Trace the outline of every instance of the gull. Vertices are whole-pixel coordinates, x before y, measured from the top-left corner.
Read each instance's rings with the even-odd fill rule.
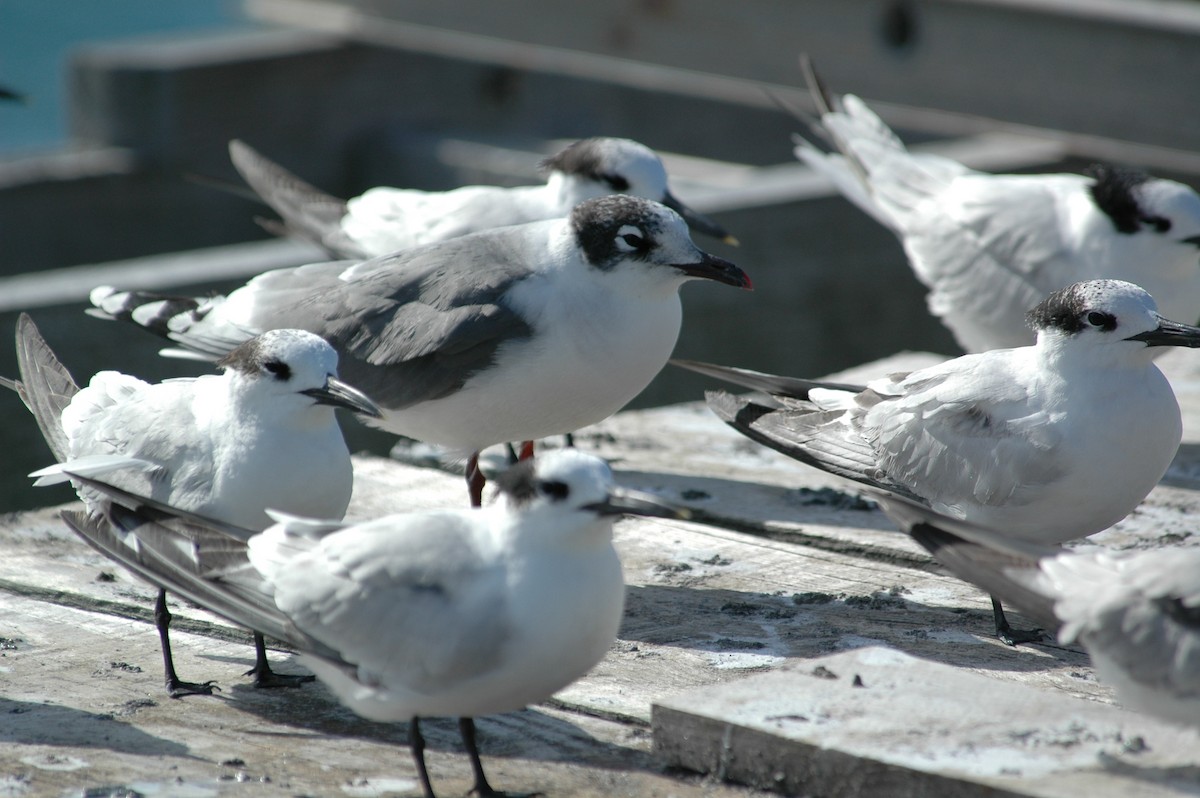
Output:
[[[313,241],[336,257],[362,259],[379,256],[488,229],[567,216],[576,205],[585,200],[612,194],[627,194],[657,201],[677,211],[694,230],[733,243],[737,241],[716,223],[685,205],[669,190],[665,168],[654,151],[637,142],[619,138],[590,138],[575,142],[540,164],[549,174],[544,185],[518,187],[468,186],[441,193],[379,186],[345,202],[311,186],[237,139],[229,143],[231,162],[254,191],[283,218],[282,230]]]
[[[230,159],[248,185],[283,218],[283,223],[263,222],[265,228],[281,235],[293,234],[319,245],[336,258],[366,259],[497,227],[564,217],[582,200],[613,194],[627,194],[661,202],[679,213],[692,229],[734,245],[739,242],[713,221],[688,207],[671,192],[663,162],[649,147],[630,139],[599,137],[575,141],[540,164],[548,174],[544,185],[514,187],[468,186],[440,193],[378,186],[347,202],[318,190],[239,140],[229,142]],[[566,446],[573,445],[573,433],[565,433]],[[521,456],[531,452],[528,443]],[[510,457],[517,458],[510,446]]]
[[[659,203],[622,194],[584,201],[567,218],[496,229],[358,263],[332,262],[266,272],[226,297],[187,298],[100,288],[92,292],[93,315],[132,321],[203,355],[217,356],[252,334],[279,327],[300,327],[324,337],[339,352],[342,375],[373,397],[384,413],[372,425],[465,454],[472,504],[480,504],[484,481],[478,467],[478,452],[489,445],[566,433],[608,417],[637,395],[665,365],[678,337],[682,313],[678,292],[684,281],[703,279],[749,289],[751,280],[736,265],[695,248],[682,217]]]
[[[1080,643],[1086,648],[1101,680],[1113,686],[1122,704],[1180,725],[1200,728],[1200,547],[1174,547],[1145,551],[1114,552],[1108,550],[1073,552],[1016,539],[1001,530],[992,530],[942,515],[925,506],[889,494],[873,494],[887,514],[940,562],[959,577],[999,596],[1057,632],[1060,644]]]
[[[327,343],[311,333],[293,330],[270,331],[237,347],[218,363],[225,373],[152,384],[115,371],[99,371],[81,390],[44,340],[30,316],[21,313],[16,331],[20,382],[4,380],[3,384],[17,391],[34,416],[58,463],[33,473],[39,485],[58,484],[78,475],[104,478],[166,503],[258,531],[271,523],[265,508],[285,508],[292,512],[341,517],[350,501],[352,485],[351,461],[332,408],[342,407],[373,416],[380,410],[362,394],[336,378],[337,355]],[[172,697],[213,692],[213,683],[187,683],[178,678],[172,660],[168,630],[171,619],[161,581],[155,612],[163,653],[167,690]],[[262,636],[256,631],[255,685],[262,687],[291,685],[311,678],[278,676],[269,668]],[[89,514],[98,517],[108,511],[108,498],[76,483]],[[138,549],[137,539],[130,537],[100,551],[121,563]]]
[[[543,700],[588,672],[613,645],[621,619],[625,592],[620,562],[613,546],[613,518],[622,513],[680,518],[687,515],[647,495],[614,487],[610,468],[597,458],[574,450],[559,450],[516,464],[497,479],[501,500],[482,508],[401,513],[351,525],[275,514],[276,524],[256,534],[83,478],[88,485],[112,497],[106,519],[66,511],[63,518],[82,535],[101,542],[123,534],[135,534],[144,542],[134,565],[182,595],[236,623],[262,629],[296,647],[302,659],[348,708],[370,720],[408,722],[412,752],[425,796],[433,797],[418,720],[426,716],[456,716],[472,766],[475,796],[500,796],[486,781],[476,744],[474,716],[515,711]],[[196,558],[176,556],[180,549],[196,552]]]
[[[1052,294],[1027,315],[1038,336],[1033,346],[967,355],[908,374],[894,374],[863,386],[820,383],[684,361],[678,364],[774,395],[771,406],[718,391],[708,394],[709,407],[736,430],[789,456],[832,473],[927,504],[939,512],[999,531],[1014,539],[1053,544],[1097,533],[1122,519],[1152,490],[1169,466],[1183,435],[1180,411],[1171,386],[1152,361],[1156,346],[1200,347],[1200,328],[1169,321],[1158,314],[1153,298],[1140,287],[1118,280],[1080,282]],[[997,604],[997,629],[1005,640],[1010,631]]]
[[[929,289],[928,306],[968,353],[1027,345],[1033,339],[1023,323],[1024,313],[1049,293],[1079,281],[1106,278],[1125,280],[1142,286],[1159,299],[1165,316],[1193,323],[1200,317],[1200,196],[1189,186],[1126,169],[1096,165],[1089,176],[1072,174],[1017,175],[980,173],[942,156],[909,152],[894,132],[856,96],[831,97],[806,61],[806,74],[821,117],[815,130],[838,150],[830,154],[799,138],[795,156],[831,180],[850,201],[899,236],[916,277]]]

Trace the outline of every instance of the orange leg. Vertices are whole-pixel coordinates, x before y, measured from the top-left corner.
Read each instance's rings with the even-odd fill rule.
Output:
[[[478,460],[479,452],[472,454],[467,463],[466,470],[466,478],[472,507],[482,507],[482,495],[486,480],[479,468]]]

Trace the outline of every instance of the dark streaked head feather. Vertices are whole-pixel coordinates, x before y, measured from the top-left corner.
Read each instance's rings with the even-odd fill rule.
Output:
[[[1096,206],[1111,219],[1118,232],[1131,235],[1140,231],[1142,223],[1150,223],[1160,228],[1164,223],[1169,227],[1169,221],[1158,217],[1148,217],[1139,204],[1135,189],[1150,179],[1149,175],[1139,171],[1099,164],[1088,169],[1088,174],[1096,180],[1088,187]]]
[[[217,368],[230,369],[246,375],[252,375],[258,373],[264,364],[263,345],[260,337],[255,337],[239,345],[230,351],[216,363]]]
[[[539,165],[541,169],[557,171],[567,174],[580,176],[600,182],[606,182],[620,176],[603,173],[603,158],[598,146],[602,139],[596,138],[589,138],[572,143],[557,153],[544,159]],[[624,188],[613,186],[614,190],[624,190],[629,187],[626,181]]]
[[[569,218],[576,240],[590,265],[602,270],[608,270],[621,260],[649,253],[661,228],[660,206],[652,201],[625,195],[610,195],[580,203],[573,210]],[[632,226],[641,230],[646,241],[650,244],[644,252],[635,254],[620,250],[616,243],[617,234],[624,226]]]
[[[1054,292],[1026,314],[1027,324],[1035,330],[1056,330],[1069,334],[1076,334],[1088,325],[1084,319],[1094,306],[1092,301],[1103,283],[1109,281],[1089,281],[1071,285]],[[1103,316],[1107,319],[1100,328],[1107,332],[1116,328],[1117,320],[1111,313],[1103,312]]]
[[[516,506],[523,506],[529,504],[538,494],[534,459],[527,459],[514,464],[495,478],[494,482],[499,490]]]

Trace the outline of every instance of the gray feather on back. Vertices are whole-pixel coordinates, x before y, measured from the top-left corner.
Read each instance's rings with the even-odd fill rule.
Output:
[[[256,306],[250,323],[258,330],[298,326],[323,336],[338,350],[340,376],[389,408],[398,409],[455,392],[475,373],[493,364],[500,346],[529,338],[532,324],[510,306],[505,296],[518,282],[534,275],[509,237],[493,235],[484,237],[468,236],[412,251],[387,255],[346,269],[344,263],[319,264],[265,274],[254,281]]]
[[[275,607],[271,597],[264,592],[261,577],[248,563],[244,544],[233,539],[222,539],[221,533],[143,506],[132,509],[110,501],[103,516],[63,510],[61,516],[66,524],[91,546],[149,582],[192,601],[234,622],[336,663],[342,663],[336,652],[305,634]],[[139,546],[131,547],[125,541],[135,535]],[[186,556],[189,550],[197,556]]]
[[[994,549],[965,540],[928,523],[918,523],[908,530],[910,535],[933,556],[935,560],[960,578],[975,585],[1006,604],[1017,608],[1037,622],[1044,629],[1054,631],[1059,627],[1060,621],[1055,614],[1053,599],[1027,585],[1025,581],[1012,578],[1010,571],[1037,572],[1038,560],[1011,552]]]
[[[497,600],[501,584],[511,576],[481,553],[469,521],[449,512],[432,521],[428,516],[407,523],[386,518],[351,528],[336,548],[315,550],[293,561],[275,580],[275,600],[298,625],[338,651],[358,651],[385,646],[387,670],[402,674],[405,685],[419,692],[444,690],[494,668],[513,634],[507,604]],[[427,641],[419,647],[406,643],[412,638]],[[380,629],[388,630],[388,644],[380,640]],[[430,634],[431,629],[445,629],[445,634]]]

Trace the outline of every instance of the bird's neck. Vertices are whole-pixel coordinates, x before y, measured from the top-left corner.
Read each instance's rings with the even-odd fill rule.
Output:
[[[558,172],[551,172],[545,187],[548,195],[552,197],[557,205],[564,208],[572,208],[579,203],[585,200],[601,196],[608,193],[593,181],[584,180],[576,176]]]

